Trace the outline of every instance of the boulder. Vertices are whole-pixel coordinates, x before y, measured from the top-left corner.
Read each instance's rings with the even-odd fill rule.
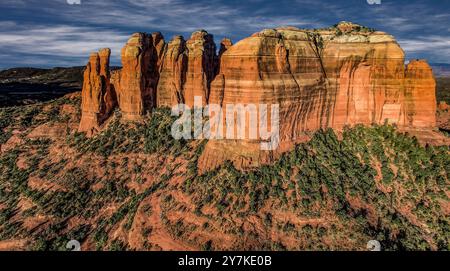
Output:
[[[405,79],[405,100],[407,123],[408,126],[416,128],[427,128],[431,129],[436,127],[436,113],[437,109],[436,92],[436,83],[432,69],[428,63],[424,60],[413,60],[406,66]]]

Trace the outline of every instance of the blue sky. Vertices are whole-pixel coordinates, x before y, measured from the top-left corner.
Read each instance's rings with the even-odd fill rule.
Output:
[[[67,0],[0,0],[0,69],[5,68],[23,66],[43,67],[85,65],[90,52],[103,47],[109,47],[113,50],[112,65],[120,65],[120,49],[132,33],[162,31],[167,41],[175,34],[180,34],[188,38],[192,32],[198,29],[205,29],[215,36],[216,44],[222,37],[229,37],[235,42],[262,29],[287,25],[305,28],[315,28],[329,26],[343,20],[352,21],[387,32],[395,36],[405,50],[408,59],[417,58],[425,58],[434,63],[450,63],[450,0],[382,0],[380,5],[369,5],[367,0],[279,0],[275,1],[259,0],[122,0],[81,0],[81,5],[69,5]]]

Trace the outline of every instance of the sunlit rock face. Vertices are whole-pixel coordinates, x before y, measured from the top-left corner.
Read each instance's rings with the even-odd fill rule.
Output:
[[[280,147],[272,152],[260,152],[258,141],[236,141],[232,143],[225,141],[210,141],[200,162],[203,167],[210,168],[227,160],[233,160],[236,166],[243,168],[264,163],[282,152],[291,148],[294,143],[304,140],[307,133],[329,127],[341,131],[345,126],[380,124],[388,123],[406,127],[423,128],[435,128],[435,113],[436,107],[434,79],[430,67],[423,61],[413,61],[405,68],[404,52],[392,36],[382,32],[376,32],[351,23],[342,23],[333,28],[315,31],[309,31],[293,28],[266,29],[231,46],[221,57],[220,72],[212,84],[210,103],[229,104],[280,104]],[[222,155],[217,157],[218,149]]]
[[[183,102],[183,87],[186,80],[187,61],[187,57],[185,53],[186,47],[186,42],[182,36],[175,36],[168,44],[164,54],[163,61],[161,65],[161,71],[157,94],[157,106],[160,107],[170,106]]]
[[[92,53],[84,73],[84,79],[82,93],[82,103],[81,107],[82,115],[79,130],[81,132],[86,132],[89,136],[99,131],[101,125],[109,116],[116,104],[116,96],[114,90],[110,85],[110,81],[109,60],[111,52],[110,49],[102,49],[97,53]]]
[[[233,44],[231,40],[232,39],[226,38],[222,39],[222,40],[220,44],[220,47],[218,56],[221,57]]]
[[[156,95],[155,82],[154,84],[155,76],[152,72],[152,62],[154,51],[151,35],[143,33],[136,33],[131,37],[123,48],[121,53],[123,69],[120,73],[120,87],[116,87],[118,95],[119,106],[124,118],[130,120],[139,120],[142,115],[151,110],[153,103],[153,99]]]
[[[263,30],[234,44],[228,39],[222,40],[218,53],[212,36],[203,30],[194,32],[188,40],[176,35],[167,45],[160,33],[147,34],[139,33],[133,35],[122,50],[123,69],[108,73],[106,57],[99,54],[92,56],[85,75],[86,81],[83,90],[83,107],[85,112],[80,129],[85,131],[98,126],[114,107],[114,101],[108,93],[117,93],[118,104],[125,120],[139,120],[141,116],[156,107],[169,107],[181,103],[194,106],[194,96],[200,96],[202,104],[219,104],[226,110],[227,104],[258,105],[279,105],[279,147],[271,151],[262,151],[259,144],[264,140],[259,136],[250,140],[210,140],[199,162],[200,169],[211,169],[229,159],[239,168],[248,168],[271,162],[282,153],[291,149],[295,143],[307,140],[312,133],[320,129],[331,128],[339,131],[348,126],[391,123],[406,129],[433,129],[436,125],[436,115],[435,82],[431,68],[424,60],[413,60],[406,67],[404,52],[392,36],[348,22],[343,22],[331,28],[316,30],[306,30],[290,27]],[[247,118],[245,124],[248,133],[255,129]],[[269,128],[274,120],[270,114],[267,119]],[[91,112],[97,112],[94,118]]]
[[[197,31],[192,34],[190,39],[186,42],[187,52],[187,66],[186,81],[184,87],[184,101],[187,105],[192,107],[194,104],[194,97],[202,97],[202,101],[203,105],[206,105],[209,99],[210,85],[216,74],[216,69],[215,69],[217,61],[216,50],[216,46],[213,39],[213,36],[209,34],[206,31],[203,30]]]
[[[406,74],[405,81],[406,79],[405,92],[407,125],[412,127],[421,128],[432,128],[436,127],[436,116],[437,104],[435,88],[436,88],[436,84],[431,67],[425,60],[413,60],[406,66]]]
[[[194,105],[194,96],[202,97],[202,104],[206,105],[209,97],[210,85],[216,74],[217,61],[216,48],[212,35],[203,30],[193,32],[189,40],[185,41],[182,36],[175,36],[168,45],[163,62],[162,66],[160,83],[158,87],[158,106],[171,106],[179,103],[183,103],[191,107]]]

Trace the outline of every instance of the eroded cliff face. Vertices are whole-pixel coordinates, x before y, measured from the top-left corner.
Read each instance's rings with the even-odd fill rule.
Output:
[[[212,35],[203,30],[193,32],[190,39],[186,41],[182,36],[175,36],[168,46],[164,58],[162,66],[160,83],[158,87],[157,104],[159,107],[166,106],[172,106],[176,104],[183,103],[191,107],[194,105],[194,96],[202,97],[202,104],[206,105],[209,97],[210,85],[216,74],[217,61],[216,48]]]
[[[140,117],[151,109],[156,91],[154,88],[154,74],[152,74],[151,66],[152,54],[154,54],[152,43],[152,39],[150,35],[142,33],[135,33],[128,41],[121,53],[123,69],[120,73],[120,87],[115,88],[117,89],[119,106],[124,118],[128,120],[138,120]]]
[[[164,54],[157,94],[157,107],[171,106],[183,102],[183,87],[186,80],[187,61],[187,57],[185,53],[186,47],[186,42],[182,36],[175,36],[168,44]]]
[[[209,34],[206,31],[203,30],[197,31],[192,34],[190,39],[186,42],[187,52],[187,66],[186,81],[184,87],[184,101],[187,106],[194,107],[194,96],[202,97],[202,104],[206,105],[209,99],[210,85],[216,74],[216,65],[217,61],[216,50],[216,46],[213,39],[213,36]]]
[[[436,88],[436,84],[431,67],[425,60],[413,60],[406,67],[405,81],[406,121],[408,126],[420,128],[433,128],[437,127],[436,120],[437,102],[435,88]]]
[[[244,168],[264,164],[292,147],[294,143],[304,141],[311,132],[329,127],[340,131],[346,126],[380,124],[388,123],[411,128],[434,128],[436,107],[434,78],[430,66],[424,61],[413,61],[405,68],[405,60],[403,51],[393,37],[385,33],[373,31],[350,23],[342,23],[335,28],[316,31],[307,31],[294,28],[284,28],[264,30],[235,44],[221,56],[220,72],[212,84],[210,103],[229,104],[280,104],[280,147],[274,151],[261,151],[258,140],[216,141],[209,142],[200,160],[200,167],[209,169],[226,160],[232,160],[237,167]]]
[[[109,58],[111,53],[110,49],[102,49],[97,53],[92,53],[84,73],[84,79],[82,93],[82,106],[81,104],[82,115],[79,130],[81,132],[86,132],[88,136],[89,136],[99,131],[101,124],[107,119],[117,103],[115,91],[110,84]]]
[[[211,169],[226,160],[232,160],[237,167],[244,168],[260,165],[271,161],[282,153],[292,148],[295,143],[307,140],[310,134],[319,129],[332,128],[340,131],[347,126],[391,123],[406,129],[433,129],[436,125],[435,113],[436,109],[435,83],[431,68],[424,60],[414,60],[405,67],[404,52],[392,36],[354,24],[343,22],[331,28],[320,30],[304,30],[291,27],[263,30],[233,45],[229,39],[223,39],[218,54],[212,36],[203,30],[194,32],[186,42],[182,36],[176,36],[166,45],[160,33],[148,34],[139,33],[132,36],[122,51],[123,69],[111,73],[111,79],[102,84],[99,75],[109,79],[109,74],[101,68],[87,71],[88,78],[84,93],[94,92],[90,89],[111,89],[116,91],[119,106],[125,119],[136,120],[156,106],[161,107],[184,103],[192,107],[196,96],[201,96],[203,104],[220,104],[225,110],[227,104],[260,105],[279,105],[279,147],[273,151],[260,151],[261,137],[251,140],[210,140],[199,162],[200,169]],[[92,100],[101,102],[84,108],[111,108],[112,103],[107,103],[105,98]],[[83,94],[83,105],[93,103],[89,97]],[[91,65],[101,61],[94,56]],[[83,127],[94,126],[85,121]],[[269,128],[272,121],[270,115],[268,120]],[[251,129],[247,119],[246,128]]]

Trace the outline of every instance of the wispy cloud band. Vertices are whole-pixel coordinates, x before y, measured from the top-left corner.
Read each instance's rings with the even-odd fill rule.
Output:
[[[427,58],[434,62],[450,62],[449,42],[450,30],[448,24],[450,17],[450,4],[439,0],[410,0],[382,1],[381,5],[368,5],[366,0],[335,1],[331,0],[284,0],[274,1],[252,0],[196,0],[82,0],[82,5],[68,5],[66,0],[1,0],[0,10],[4,16],[0,19],[0,53],[2,57],[0,68],[22,66],[84,65],[89,52],[105,47],[112,47],[114,64],[119,64],[118,56],[121,48],[131,33],[143,31],[147,32],[162,31],[169,40],[173,34],[181,34],[185,36],[198,29],[205,29],[214,34],[217,40],[225,36],[237,40],[265,28],[288,25],[307,28],[328,26],[343,20],[353,21],[388,32],[396,36],[410,58]]]

